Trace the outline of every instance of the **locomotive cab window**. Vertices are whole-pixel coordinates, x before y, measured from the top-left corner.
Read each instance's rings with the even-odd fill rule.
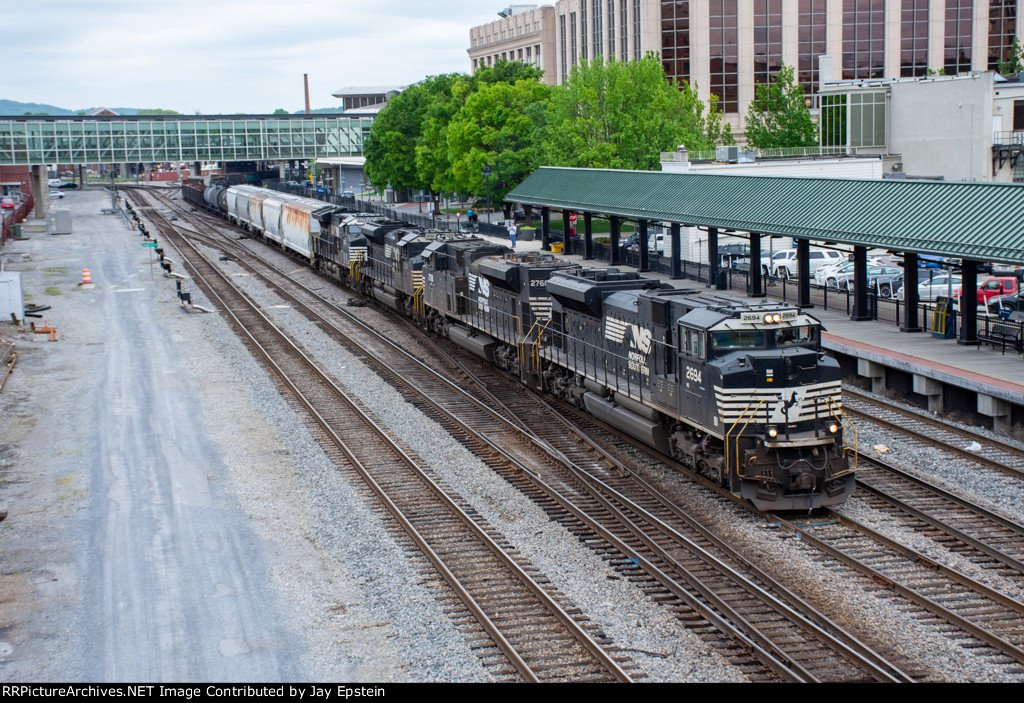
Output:
[[[711,351],[721,351],[739,349],[763,349],[767,347],[767,342],[765,332],[760,330],[731,330],[711,333]]]
[[[681,338],[682,351],[689,356],[700,359],[704,359],[706,354],[705,343],[705,332],[682,327]]]
[[[798,346],[805,346],[817,348],[818,343],[818,326],[803,325],[799,326],[775,330],[775,342],[776,348],[782,348]]]

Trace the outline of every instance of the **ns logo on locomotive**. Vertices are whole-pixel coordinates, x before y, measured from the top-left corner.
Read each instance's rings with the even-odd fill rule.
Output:
[[[820,322],[790,305],[746,301],[697,288],[679,290],[652,278],[613,269],[586,269],[542,253],[520,253],[475,237],[422,229],[304,198],[246,186],[209,186],[185,182],[185,199],[219,214],[302,259],[321,272],[363,292],[538,389],[551,393],[708,477],[762,509],[803,510],[840,503],[853,491],[855,479],[844,437],[850,426],[841,408],[840,366],[820,350]]]

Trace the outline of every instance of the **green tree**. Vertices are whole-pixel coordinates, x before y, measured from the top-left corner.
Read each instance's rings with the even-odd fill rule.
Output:
[[[447,149],[454,187],[457,192],[485,195],[488,184],[492,201],[503,201],[506,194],[540,166],[542,159],[541,137],[548,113],[548,102],[552,88],[532,78],[517,81],[513,84],[503,82],[481,83],[450,122],[447,129]],[[488,180],[483,175],[484,166],[490,166],[492,173]]]
[[[755,99],[750,105],[745,119],[747,141],[753,146],[762,148],[815,146],[818,142],[816,126],[805,103],[803,86],[795,82],[793,68],[784,64],[771,83],[756,85]]]
[[[139,109],[138,115],[142,116],[151,115],[177,115],[182,114],[176,111],[165,109],[157,109],[154,108],[150,109]]]
[[[420,177],[415,158],[416,149],[422,137],[426,110],[435,101],[446,95],[452,78],[448,76],[434,76],[407,88],[391,99],[378,115],[364,144],[364,153],[366,157],[366,175],[380,190],[390,183],[396,189],[431,187],[429,182]]]
[[[436,194],[444,191],[455,192],[470,192],[464,190],[466,181],[455,178],[452,166],[454,160],[449,151],[449,125],[473,94],[485,85],[505,84],[510,85],[522,80],[538,83],[543,73],[534,67],[517,61],[499,61],[493,65],[482,67],[474,74],[450,74],[446,76],[439,76],[431,87],[430,96],[424,111],[422,131],[415,150],[416,170],[424,188],[428,188]]]
[[[278,115],[282,114],[287,115],[290,113],[285,109],[283,108],[279,108],[274,110],[273,114]]]
[[[1007,76],[1019,74],[1024,71],[1024,49],[1016,37],[1012,41],[1005,61],[1000,60],[998,69],[1000,74]]]
[[[562,89],[554,91],[551,100],[551,113],[544,141],[545,154],[549,163],[560,166],[635,169],[649,170],[657,167],[661,152],[675,149],[681,144],[692,150],[706,149],[720,143],[733,143],[731,132],[723,123],[713,100],[707,115],[704,106],[687,84],[678,86],[667,80],[660,60],[651,52],[637,62],[604,61],[601,56],[575,67]]]

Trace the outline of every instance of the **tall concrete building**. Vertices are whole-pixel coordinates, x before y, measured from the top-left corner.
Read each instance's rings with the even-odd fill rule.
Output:
[[[574,65],[600,55],[633,62],[650,50],[658,53],[669,77],[690,83],[705,102],[713,93],[736,134],[743,132],[743,116],[754,97],[756,84],[768,82],[784,63],[792,67],[815,108],[819,81],[919,77],[931,71],[951,75],[972,71],[994,70],[1006,59],[1013,39],[1020,36],[1019,0],[560,0],[552,6],[511,6],[501,20],[471,30],[470,56],[473,69],[502,57],[513,60],[531,60],[519,53],[530,46],[530,56],[545,72],[547,82],[562,84]],[[818,77],[818,56],[832,55],[831,75]],[[530,23],[529,44],[521,47],[519,23]]]
[[[469,55],[473,72],[484,66],[489,66],[500,60],[518,61],[533,65],[544,71],[545,81],[550,84],[555,84],[557,75],[554,51],[554,20],[555,10],[552,6],[524,5],[512,5],[497,13],[501,19],[471,29]]]

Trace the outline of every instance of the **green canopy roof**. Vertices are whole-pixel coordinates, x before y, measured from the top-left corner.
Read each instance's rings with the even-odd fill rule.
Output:
[[[1024,264],[1024,186],[1015,184],[901,180],[866,180],[629,171],[542,167],[506,196],[506,200],[522,204],[598,214],[797,237],[900,251],[970,259]]]

